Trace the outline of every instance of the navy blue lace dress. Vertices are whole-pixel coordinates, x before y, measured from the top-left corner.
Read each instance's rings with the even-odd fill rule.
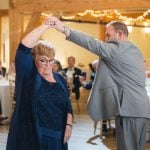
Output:
[[[16,104],[15,109],[13,114],[9,131],[7,143],[6,150],[68,150],[67,143],[64,144],[63,141],[66,123],[68,113],[72,113],[72,108],[70,103],[68,90],[66,82],[62,76],[58,73],[54,73],[54,78],[56,79],[56,83],[51,83],[42,78],[38,73],[33,60],[31,53],[31,49],[24,46],[24,45],[20,44],[17,51],[16,58]]]
[[[50,83],[43,79],[41,81],[41,86],[39,91],[38,92],[36,100],[37,100],[37,113],[39,125],[39,129],[41,137],[42,144],[43,150],[61,150],[63,137],[63,133],[62,132],[64,128],[64,118],[66,118],[67,102],[68,100],[65,92],[62,88],[58,82],[54,83]],[[62,141],[61,139],[62,137]]]

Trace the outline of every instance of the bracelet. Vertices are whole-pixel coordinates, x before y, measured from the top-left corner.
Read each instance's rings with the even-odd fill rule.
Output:
[[[66,26],[63,26],[64,30],[65,31],[61,32],[67,35],[70,33],[70,28]]]
[[[72,127],[72,124],[65,124],[67,125],[71,127]]]

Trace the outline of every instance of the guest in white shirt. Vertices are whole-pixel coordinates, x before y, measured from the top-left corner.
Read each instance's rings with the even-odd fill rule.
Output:
[[[81,70],[79,68],[75,67],[75,57],[71,56],[69,57],[68,58],[68,67],[63,69],[63,70],[65,73],[67,77],[68,81],[68,82],[72,82],[73,86],[72,88],[72,92],[75,93],[75,97],[77,101],[80,97],[80,90],[81,84],[79,80],[79,76],[81,75]]]

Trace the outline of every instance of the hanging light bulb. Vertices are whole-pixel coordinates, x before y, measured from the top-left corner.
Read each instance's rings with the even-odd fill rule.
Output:
[[[131,26],[127,26],[129,34],[130,32],[131,34],[133,27]]]

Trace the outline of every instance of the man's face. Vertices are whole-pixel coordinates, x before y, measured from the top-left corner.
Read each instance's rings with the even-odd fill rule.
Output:
[[[69,58],[68,61],[68,65],[70,68],[74,67],[75,63],[75,59],[71,58]]]
[[[114,39],[118,39],[118,33],[115,31],[113,26],[107,26],[106,28],[105,37],[105,41],[111,40]]]

